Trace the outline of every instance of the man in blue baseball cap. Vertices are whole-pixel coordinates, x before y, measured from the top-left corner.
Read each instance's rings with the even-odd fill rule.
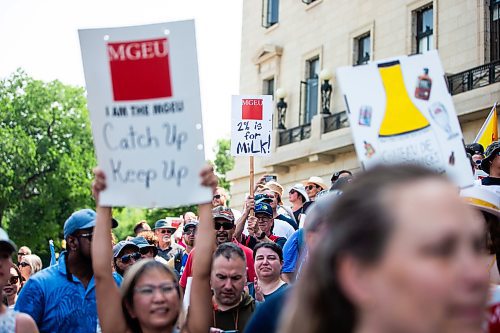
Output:
[[[57,264],[49,267],[33,275],[23,287],[16,303],[15,310],[29,314],[37,324],[40,332],[96,332],[98,325],[95,290],[91,257],[91,245],[96,215],[95,211],[88,209],[83,209],[73,213],[64,223],[64,237],[66,241],[66,251],[61,252]],[[115,273],[115,280],[117,284],[121,284],[121,277]],[[113,227],[117,227],[117,222],[113,219]]]
[[[274,242],[282,248],[286,242],[286,238],[277,236],[272,233],[273,227],[275,221],[273,217],[273,209],[269,203],[260,200],[255,206],[254,210],[255,216],[249,216],[247,229],[249,235],[241,234],[241,243],[252,249],[260,242]]]

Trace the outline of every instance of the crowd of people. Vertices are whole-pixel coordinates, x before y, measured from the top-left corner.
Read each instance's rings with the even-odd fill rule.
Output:
[[[54,263],[43,269],[41,259],[26,246],[17,247],[4,230],[0,228],[0,288],[3,292],[3,302],[0,309],[0,333],[23,332],[213,332],[281,332],[285,333],[320,332],[358,333],[397,332],[423,333],[460,332],[500,332],[500,216],[500,141],[485,148],[475,143],[466,147],[475,177],[474,186],[461,191],[443,175],[415,165],[380,166],[354,175],[348,170],[335,171],[328,185],[321,177],[313,176],[286,189],[276,180],[266,181],[264,176],[255,185],[255,193],[246,197],[241,211],[228,207],[228,192],[219,186],[211,166],[207,166],[200,172],[201,184],[212,189],[212,201],[199,205],[196,212],[185,212],[182,223],[176,225],[168,218],[152,221],[139,221],[126,239],[116,240],[112,232],[119,222],[112,217],[112,208],[99,206],[99,195],[106,187],[106,177],[102,170],[95,168],[92,189],[97,206],[76,211],[66,219],[63,229],[65,248]],[[17,264],[12,258],[17,250]]]

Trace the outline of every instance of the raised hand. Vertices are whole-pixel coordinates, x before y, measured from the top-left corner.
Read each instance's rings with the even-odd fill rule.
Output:
[[[262,289],[258,282],[258,280],[256,277],[254,280],[255,298],[256,301],[263,302],[264,300],[264,295],[262,291]]]
[[[106,182],[105,175],[103,171],[103,170],[98,167],[97,167],[93,169],[94,176],[95,174],[94,180],[92,184],[92,194],[98,205],[99,201],[99,195],[101,191],[105,190],[106,186]]]

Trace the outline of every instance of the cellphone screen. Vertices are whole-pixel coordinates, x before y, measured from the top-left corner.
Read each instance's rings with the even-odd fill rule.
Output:
[[[277,176],[273,175],[266,175],[264,178],[265,182],[274,181],[278,180],[277,179]]]

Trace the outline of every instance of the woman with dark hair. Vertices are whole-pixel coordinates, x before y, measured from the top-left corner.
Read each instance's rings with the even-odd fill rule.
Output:
[[[260,303],[277,292],[287,287],[287,283],[281,279],[281,271],[283,263],[283,253],[281,247],[275,243],[266,242],[256,244],[253,250],[254,266],[257,277],[253,282],[248,285],[250,295]]]
[[[6,298],[7,304],[6,304],[9,308],[13,309],[15,304],[17,300],[18,295],[24,283],[24,279],[23,278],[20,270],[17,265],[11,262],[10,272],[10,276],[3,288],[3,293]]]
[[[282,318],[281,333],[309,333],[332,332],[338,333],[383,332],[427,333],[440,332],[480,332],[484,318],[488,287],[484,238],[484,224],[477,222],[478,214],[460,200],[458,189],[443,176],[420,167],[406,166],[379,167],[363,174],[345,190],[342,196],[328,197],[316,203],[317,218],[325,220],[321,241],[310,254],[308,262]]]
[[[193,265],[193,277],[191,291],[191,298],[196,297],[196,301],[190,301],[189,316],[184,324],[181,317],[182,297],[176,275],[171,269],[151,259],[144,259],[132,265],[126,273],[120,290],[116,285],[113,278],[111,265],[112,255],[110,232],[112,221],[111,208],[97,205],[97,215],[92,244],[92,261],[94,273],[97,306],[99,321],[102,332],[123,333],[134,332],[160,332],[171,333],[176,332],[197,333],[208,332],[212,321],[212,310],[210,283],[210,270],[213,250],[215,242],[214,224],[212,219],[211,202],[200,204],[198,210],[200,216],[199,233],[197,240],[197,255]],[[213,167],[205,167],[201,173],[202,180],[201,184],[214,190],[217,185],[217,178],[213,173]],[[98,204],[99,194],[106,186],[104,173],[99,168],[93,171],[96,176],[93,188],[94,195]]]

